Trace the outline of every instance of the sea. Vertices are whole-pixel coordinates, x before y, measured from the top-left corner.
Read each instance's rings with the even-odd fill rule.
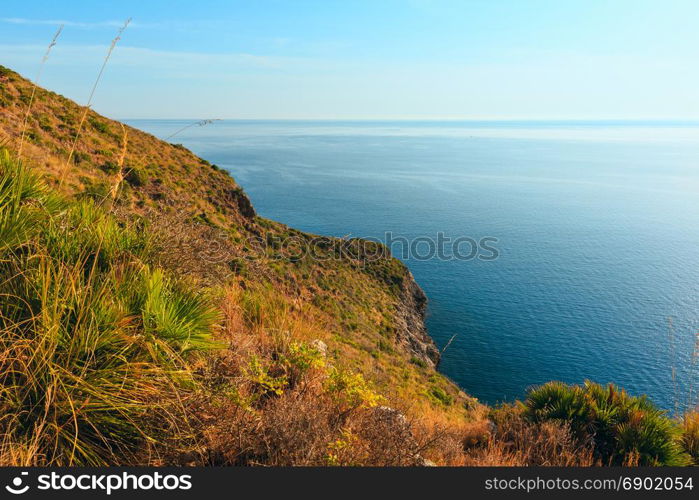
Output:
[[[224,120],[201,124],[193,120],[126,120],[129,124],[158,136],[183,145],[230,172],[248,194],[259,214],[308,232],[341,237],[364,237],[389,242],[394,254],[405,262],[429,298],[428,330],[444,354],[439,369],[469,393],[490,404],[522,398],[530,387],[549,381],[615,383],[635,395],[647,394],[657,405],[673,413],[697,405],[697,336],[699,332],[699,123],[682,122],[566,121],[304,121]]]

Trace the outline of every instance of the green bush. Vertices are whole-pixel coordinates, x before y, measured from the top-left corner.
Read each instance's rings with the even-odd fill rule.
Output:
[[[603,386],[588,381],[582,386],[569,385],[559,382],[551,382],[531,390],[524,403],[526,416],[535,422],[553,420],[567,423],[576,437],[582,441],[593,443],[596,456],[605,464],[620,465],[631,463],[642,465],[687,465],[690,459],[679,444],[680,432],[677,424],[645,397],[633,397],[613,385]]]
[[[37,121],[40,128],[43,130],[47,132],[51,132],[53,129],[49,118],[48,115],[42,114],[37,117]]]
[[[102,202],[110,196],[111,188],[110,184],[105,181],[94,181],[88,178],[84,185],[83,191],[77,194],[78,199],[85,200],[90,200],[98,202]]]
[[[106,161],[106,162],[102,164],[99,168],[106,173],[111,175],[115,174],[119,171],[119,167],[118,164],[112,161]]]
[[[110,128],[106,123],[102,122],[95,118],[90,118],[89,121],[94,130],[104,134],[109,134],[110,132]]]
[[[427,363],[423,360],[414,356],[410,358],[410,363],[411,363],[421,368],[427,368]]]
[[[83,162],[86,162],[90,160],[90,155],[86,153],[78,151],[75,151],[72,157],[72,161],[77,165]]]
[[[451,406],[454,402],[454,398],[450,395],[441,387],[435,386],[430,389],[429,394],[432,400],[444,406]]]
[[[134,166],[130,168],[125,169],[126,171],[124,178],[127,183],[134,187],[138,187],[142,186],[148,182],[148,175],[145,169],[141,167]]]
[[[40,223],[45,220],[48,213],[55,212],[59,207],[60,203],[58,199],[50,195],[47,188],[40,183],[36,175],[26,169],[18,168],[13,164],[7,151],[0,150],[0,255],[4,256],[7,251],[24,247],[39,233],[41,227]]]

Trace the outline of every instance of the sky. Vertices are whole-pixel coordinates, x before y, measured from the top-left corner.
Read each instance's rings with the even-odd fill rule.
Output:
[[[112,39],[127,17],[132,19],[112,54],[93,101],[93,109],[113,118],[260,119],[494,119],[498,120],[699,119],[699,2],[688,0],[262,0],[235,1],[123,0],[116,2],[3,0],[0,12],[0,63],[34,80],[45,50],[59,25],[65,26],[41,73],[39,84],[84,104]]]

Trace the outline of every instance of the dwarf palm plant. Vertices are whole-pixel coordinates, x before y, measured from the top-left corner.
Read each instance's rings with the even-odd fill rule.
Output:
[[[0,252],[19,247],[28,242],[41,226],[40,222],[45,220],[47,214],[55,210],[58,204],[57,199],[49,194],[48,189],[39,182],[35,174],[15,164],[8,151],[0,148]]]
[[[593,442],[596,456],[604,463],[621,464],[637,461],[641,465],[687,465],[689,458],[679,444],[680,433],[677,424],[645,397],[633,397],[613,385],[603,386],[587,381],[583,386],[571,386],[558,382],[551,382],[531,390],[525,400],[526,416],[535,421],[553,420],[567,422],[571,429],[580,440]]]

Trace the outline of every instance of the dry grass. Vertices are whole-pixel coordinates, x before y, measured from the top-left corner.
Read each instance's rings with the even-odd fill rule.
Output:
[[[579,443],[572,435],[569,428],[565,423],[553,422],[533,423],[524,418],[521,409],[515,406],[506,406],[494,412],[490,431],[485,442],[477,441],[473,447],[466,447],[471,451],[464,465],[485,466],[499,465],[518,466],[587,466],[596,465],[591,446]]]
[[[682,418],[681,423],[681,441],[683,449],[691,456],[693,464],[695,466],[699,465],[699,412],[695,411],[686,413]]]
[[[77,129],[64,166],[59,182],[60,186],[64,183],[69,166],[72,163],[77,144],[80,138],[81,133],[91,107],[93,98],[108,62],[121,36],[130,23],[130,18],[125,21],[123,26],[119,29],[116,36],[112,41],[91,89],[89,97],[78,124]]]
[[[124,166],[128,145],[128,134],[126,129],[123,124],[120,124],[122,133],[122,149],[117,164],[117,171],[115,174],[115,179],[110,191],[110,195],[113,203],[116,200],[123,182],[127,174],[125,171]]]
[[[45,53],[41,61],[37,75],[33,82],[32,89],[22,123],[21,131],[18,148],[17,149],[17,159],[22,160],[22,154],[29,116],[30,116],[34,102],[36,93],[43,69],[53,47],[55,46],[64,26],[60,25],[49,44]]]

